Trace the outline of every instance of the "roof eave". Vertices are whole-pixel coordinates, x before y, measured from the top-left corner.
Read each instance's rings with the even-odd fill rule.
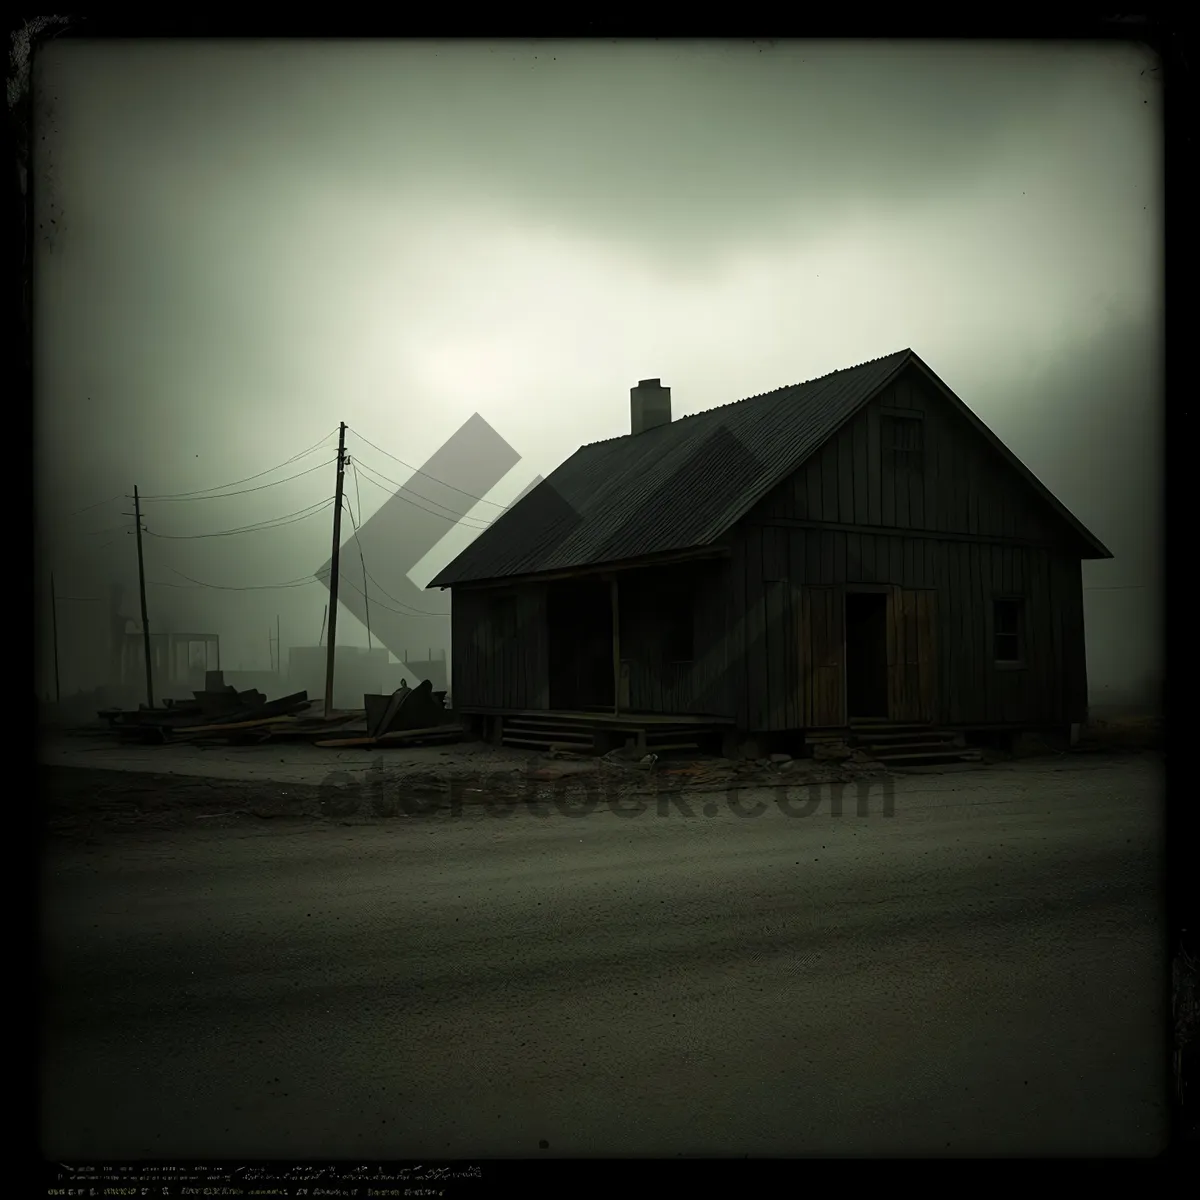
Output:
[[[634,557],[591,562],[534,572],[485,577],[462,577],[439,584],[434,580],[426,588],[476,587],[481,588],[515,586],[632,570],[674,563],[728,557],[729,546],[723,536],[717,535],[691,545]]]

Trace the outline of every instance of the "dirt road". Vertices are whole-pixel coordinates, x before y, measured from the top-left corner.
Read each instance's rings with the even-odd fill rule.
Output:
[[[47,993],[41,1097],[45,1152],[55,1158],[735,1154],[1150,1154],[1166,1141],[1159,880],[1160,784],[1154,761],[1134,757],[897,780],[889,818],[877,792],[867,809],[783,811],[769,792],[744,797],[740,811],[718,794],[621,813],[507,815],[483,802],[425,817],[331,818],[317,811],[255,816],[288,799],[192,784],[158,803],[192,810],[186,829],[129,814],[55,836],[47,853],[42,911]],[[154,785],[147,779],[142,809],[154,812]],[[106,774],[117,809],[125,784]]]

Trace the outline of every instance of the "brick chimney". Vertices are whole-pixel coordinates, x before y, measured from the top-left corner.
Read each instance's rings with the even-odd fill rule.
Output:
[[[640,381],[637,386],[631,389],[631,433],[636,434],[671,422],[671,388],[662,386],[660,380],[656,378]]]

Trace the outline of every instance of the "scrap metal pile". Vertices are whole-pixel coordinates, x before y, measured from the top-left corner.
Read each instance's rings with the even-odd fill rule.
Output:
[[[415,688],[402,687],[391,695],[364,695],[364,717],[316,740],[318,746],[338,747],[445,742],[460,740],[463,731],[445,705],[445,692],[433,692],[431,681],[425,680]]]
[[[182,741],[197,743],[255,744],[279,740],[308,741],[320,746],[361,746],[454,741],[462,732],[445,706],[445,692],[433,692],[429,680],[413,688],[403,687],[391,696],[364,696],[364,710],[325,713],[302,691],[270,701],[258,690],[240,691],[224,683],[221,671],[208,672],[204,691],[193,691],[191,700],[166,700],[161,708],[141,706],[135,711],[108,709],[97,714],[120,740],[158,743]]]

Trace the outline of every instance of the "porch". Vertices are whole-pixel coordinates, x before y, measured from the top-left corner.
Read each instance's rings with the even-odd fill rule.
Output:
[[[539,744],[547,741],[547,729],[533,730],[529,722],[559,721],[558,732],[579,739],[579,721],[592,720],[596,728],[642,730],[646,741],[664,725],[719,728],[734,722],[734,712],[726,663],[727,561],[713,558],[458,590],[453,595],[454,634],[452,692],[455,710],[465,715],[506,718],[509,734]]]

